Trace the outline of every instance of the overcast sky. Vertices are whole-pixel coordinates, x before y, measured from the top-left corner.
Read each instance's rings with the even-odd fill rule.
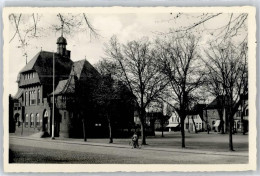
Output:
[[[101,36],[98,39],[90,38],[89,33],[85,32],[75,32],[70,35],[63,34],[67,41],[67,49],[71,51],[71,57],[72,61],[81,60],[85,58],[92,64],[97,63],[104,55],[104,43],[108,42],[112,35],[117,35],[119,41],[124,43],[128,41],[141,38],[147,36],[151,39],[159,36],[156,32],[168,32],[170,28],[181,28],[193,24],[194,20],[193,16],[198,16],[198,14],[185,14],[180,18],[175,18],[179,13],[173,14],[165,13],[158,14],[91,14],[87,16],[93,26]],[[28,61],[41,50],[48,51],[52,51],[56,52],[56,40],[62,33],[52,30],[52,25],[61,25],[56,14],[39,14],[40,18],[38,22],[39,30],[39,38],[28,38],[28,46],[25,48],[28,55]],[[18,87],[16,81],[18,73],[25,65],[25,56],[23,56],[24,51],[21,48],[17,47],[19,42],[17,36],[10,43],[10,55],[9,59],[10,63],[9,84],[10,92],[13,96],[17,91]],[[228,15],[222,15],[202,26],[210,29],[210,28],[214,29],[226,23],[228,19]],[[215,37],[210,34],[210,30],[206,32],[201,31],[198,27],[197,33],[201,36],[200,43],[201,45],[206,44],[207,41]],[[14,26],[10,24],[9,41],[13,36],[15,30]],[[29,18],[24,18],[24,24],[29,24],[32,22]]]

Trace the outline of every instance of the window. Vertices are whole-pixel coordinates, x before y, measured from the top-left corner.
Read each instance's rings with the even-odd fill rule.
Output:
[[[27,92],[25,92],[25,100],[24,103],[25,101],[25,106],[27,106]]]
[[[48,117],[48,111],[45,111],[44,116],[44,117]]]
[[[249,115],[249,111],[250,110],[246,109],[245,114],[245,116],[248,116]]]
[[[25,127],[28,127],[29,117],[27,113],[25,116]]]
[[[241,128],[240,121],[238,121],[237,124],[237,128],[240,129]]]
[[[40,126],[40,117],[38,113],[36,115],[36,126]]]
[[[62,96],[62,102],[66,102],[66,96]]]
[[[34,127],[34,115],[32,113],[30,116],[30,127]]]
[[[31,105],[35,105],[36,103],[36,91],[34,90],[32,91],[30,91],[30,95],[31,93],[30,97],[31,99],[30,98],[30,103]]]
[[[30,103],[31,99],[31,91],[29,91],[28,94],[29,98],[28,96],[29,103],[29,107],[30,105],[31,101]]]
[[[37,94],[37,100],[38,98],[37,103],[38,105],[40,102],[40,89],[38,89]]]
[[[189,124],[187,122],[186,124],[186,129],[190,128],[189,127]]]

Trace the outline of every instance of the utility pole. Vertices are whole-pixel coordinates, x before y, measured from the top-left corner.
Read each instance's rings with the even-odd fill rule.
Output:
[[[54,121],[55,123],[54,116],[54,108],[55,98],[54,94],[55,88],[55,60],[54,51],[53,54],[53,102],[52,117],[52,139],[55,139],[54,134]]]

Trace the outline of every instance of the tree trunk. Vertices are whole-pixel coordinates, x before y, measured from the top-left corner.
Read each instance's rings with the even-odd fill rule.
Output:
[[[22,121],[21,126],[22,124],[21,135],[23,135],[23,125],[24,123]]]
[[[141,108],[139,112],[139,117],[141,124],[141,133],[142,141],[142,145],[148,145],[146,143],[145,128],[145,109],[143,109]]]
[[[220,126],[221,134],[225,134],[224,125],[223,112],[217,112],[219,113],[220,121]],[[223,110],[219,110],[217,111],[221,111]]]
[[[164,136],[163,129],[164,131],[163,127],[163,123],[161,123],[161,133],[162,131],[161,137],[165,137]]]
[[[197,132],[196,125],[194,121],[193,116],[192,117],[192,121],[194,126],[195,132],[196,134]]]
[[[245,134],[245,127],[244,118],[245,110],[246,109],[242,108],[241,115],[241,131],[243,134],[244,136]]]
[[[185,148],[185,136],[184,125],[184,121],[185,119],[182,115],[181,117],[181,128],[182,142],[182,148]]]
[[[87,141],[86,134],[85,120],[83,117],[82,121],[83,127],[83,133],[84,141],[86,142]]]
[[[152,131],[152,135],[155,136],[155,128],[154,123],[155,125],[155,120],[153,119],[151,120],[150,121],[150,126]]]
[[[146,145],[145,131],[145,125],[143,120],[141,120],[141,133],[142,141],[142,145]]]
[[[189,117],[188,120],[188,133],[190,133],[190,128]]]
[[[113,143],[112,130],[111,124],[110,120],[108,120],[109,134],[109,143]]]
[[[233,133],[233,118],[229,117],[229,147],[230,151],[234,151],[233,146],[233,141],[232,137]]]
[[[220,122],[221,127],[220,125],[221,128],[221,134],[225,134],[224,126],[224,122],[223,117],[222,115],[222,120]]]

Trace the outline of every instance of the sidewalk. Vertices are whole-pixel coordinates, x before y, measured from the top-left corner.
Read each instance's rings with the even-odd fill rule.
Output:
[[[85,145],[98,146],[105,147],[122,148],[131,149],[131,146],[128,145],[128,143],[124,144],[114,144],[95,142],[90,142],[88,141],[84,142],[83,139],[78,139],[60,138],[56,138],[53,140],[50,138],[40,138],[29,136],[25,136],[27,137],[20,136],[10,135],[10,138],[15,138],[31,140],[51,142],[57,143],[61,143],[81,145]],[[185,149],[179,148],[175,148],[174,146],[166,148],[150,146],[148,145],[144,145],[146,146],[141,146],[143,147],[139,150],[144,150],[172,152],[190,153],[199,154],[206,154],[217,155],[236,156],[242,156],[246,157],[248,156],[248,152],[244,152],[234,151],[235,152],[227,151],[223,152],[215,151],[208,151],[195,149],[183,148]]]

